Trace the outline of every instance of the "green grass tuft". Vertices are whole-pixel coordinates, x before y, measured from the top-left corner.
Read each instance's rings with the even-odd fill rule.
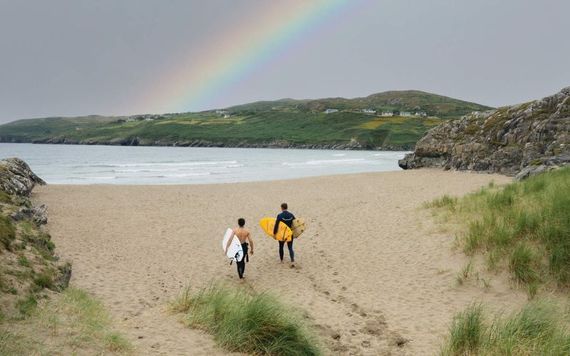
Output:
[[[529,303],[520,311],[506,318],[496,319],[491,322],[485,322],[481,305],[472,305],[462,312],[456,315],[450,329],[450,334],[446,344],[443,348],[441,354],[447,355],[570,355],[570,335],[566,321],[554,303],[545,300]]]
[[[482,342],[484,330],[482,307],[479,305],[471,305],[464,311],[455,316],[450,331],[450,338],[446,350],[443,354],[456,355],[465,355],[471,353],[476,354]]]
[[[32,315],[32,314],[35,310],[37,306],[37,301],[34,295],[29,295],[24,299],[22,299],[17,302],[16,305],[22,317],[28,317]]]
[[[180,297],[171,304],[172,311],[185,313],[185,321],[188,326],[205,330],[212,334],[219,345],[229,351],[265,355],[317,355],[321,353],[315,341],[296,314],[284,306],[275,298],[268,294],[252,294],[240,289],[232,289],[219,285],[215,285],[201,290],[195,294],[191,294],[188,289],[184,290]]]
[[[12,241],[14,240],[16,235],[16,231],[14,226],[9,218],[3,215],[0,215],[0,242],[6,250],[10,250],[10,246]]]
[[[34,276],[34,284],[38,287],[42,289],[44,288],[48,289],[52,289],[54,286],[53,277],[53,273],[49,271],[45,271]]]
[[[27,258],[27,257],[22,255],[18,257],[18,264],[23,267],[29,267],[31,266],[30,262]]]
[[[523,283],[530,284],[537,282],[540,279],[535,267],[539,263],[538,256],[534,253],[535,252],[524,244],[519,244],[511,253],[509,261],[509,268],[517,280]]]

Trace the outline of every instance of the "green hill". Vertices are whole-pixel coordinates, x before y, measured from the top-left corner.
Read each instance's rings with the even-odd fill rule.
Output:
[[[282,147],[384,149],[410,149],[425,132],[445,120],[456,118],[474,111],[484,111],[491,108],[485,106],[418,91],[392,91],[355,99],[333,98],[310,100],[283,99],[274,101],[264,101],[235,106],[222,110],[187,113],[156,115],[140,115],[120,117],[89,116],[83,117],[61,117],[21,120],[0,126],[0,142],[11,142],[138,145],[217,146],[240,147]],[[384,112],[394,113],[393,117],[380,116]]]

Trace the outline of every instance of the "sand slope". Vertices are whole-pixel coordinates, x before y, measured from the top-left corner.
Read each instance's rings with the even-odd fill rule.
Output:
[[[165,311],[166,302],[177,294],[185,284],[200,288],[216,278],[238,284],[235,266],[228,266],[219,245],[226,227],[233,226],[238,217],[245,217],[256,243],[256,251],[246,269],[247,286],[258,291],[269,290],[282,297],[283,302],[297,305],[309,315],[330,354],[374,355],[379,354],[437,354],[453,314],[474,300],[482,301],[497,308],[509,308],[525,302],[524,294],[515,292],[498,276],[493,279],[489,291],[470,285],[458,287],[454,277],[469,259],[452,249],[453,235],[437,233],[429,213],[419,208],[423,202],[445,194],[460,195],[476,189],[490,182],[505,183],[511,180],[502,176],[428,170],[383,173],[311,178],[289,181],[191,186],[52,186],[38,188],[34,199],[48,204],[50,216],[49,228],[61,256],[73,261],[73,284],[91,292],[103,300],[122,330],[132,339],[140,354],[197,355],[225,354],[206,334],[185,328]],[[262,217],[275,215],[282,200],[288,202],[293,213],[306,218],[309,228],[295,244],[298,268],[292,269],[278,262],[276,242],[264,236],[256,222]]]

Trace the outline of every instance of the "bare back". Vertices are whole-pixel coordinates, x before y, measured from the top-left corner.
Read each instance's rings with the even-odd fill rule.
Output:
[[[234,232],[237,237],[242,244],[246,242],[248,239],[250,235],[250,233],[248,229],[239,227],[235,229],[234,228]]]

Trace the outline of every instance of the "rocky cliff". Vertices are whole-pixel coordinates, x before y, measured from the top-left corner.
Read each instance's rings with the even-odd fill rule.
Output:
[[[556,94],[539,100],[485,112],[475,112],[460,119],[446,122],[428,131],[426,135],[417,142],[414,152],[398,162],[402,169],[411,169],[425,167],[436,167],[448,169],[494,172],[515,176],[519,179],[525,178],[530,175],[570,163],[570,86]]]
[[[0,318],[8,319],[25,317],[35,305],[51,291],[61,291],[67,287],[71,274],[71,264],[60,262],[54,251],[55,247],[50,236],[43,227],[47,222],[47,209],[44,205],[34,206],[29,198],[31,192],[36,184],[45,184],[39,177],[35,175],[24,161],[16,158],[0,160]]]

